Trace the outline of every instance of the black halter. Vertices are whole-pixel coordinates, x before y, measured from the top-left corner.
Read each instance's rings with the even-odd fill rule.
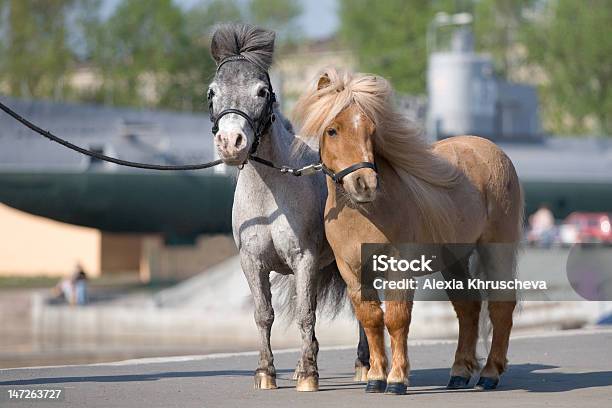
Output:
[[[321,170],[328,176],[337,184],[342,184],[342,179],[351,173],[363,168],[368,168],[372,169],[377,173],[377,168],[375,163],[367,162],[360,162],[352,165],[336,173],[335,173],[324,164],[321,159],[320,166],[321,164]]]
[[[215,116],[213,112],[213,105],[212,94],[209,92],[207,96],[209,107],[210,119],[213,124],[212,131],[214,136],[219,130],[219,122],[222,117],[229,114],[235,114],[244,118],[252,129],[254,133],[254,140],[248,155],[253,155],[256,151],[260,142],[261,137],[267,132],[272,124],[275,120],[275,116],[273,110],[276,98],[268,72],[258,65],[249,60],[243,56],[239,55],[229,57],[222,60],[218,65],[216,71],[218,72],[223,65],[228,62],[242,60],[249,62],[261,69],[265,73],[269,91],[264,109],[260,117],[256,121],[242,110],[232,108],[226,109],[220,112]]]

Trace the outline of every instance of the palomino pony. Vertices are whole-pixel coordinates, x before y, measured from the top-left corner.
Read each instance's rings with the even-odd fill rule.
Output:
[[[325,172],[333,176],[327,180],[328,195],[325,210],[325,230],[357,316],[365,330],[370,347],[370,367],[366,392],[405,393],[408,375],[407,339],[412,307],[412,301],[386,301],[384,314],[379,301],[363,300],[360,279],[361,264],[360,243],[458,243],[475,244],[478,262],[471,262],[490,276],[498,276],[505,268],[515,270],[516,246],[521,236],[523,206],[521,188],[513,164],[495,144],[483,138],[468,136],[450,138],[431,145],[426,142],[411,123],[398,113],[393,104],[392,88],[385,79],[373,75],[355,74],[327,69],[296,104],[295,113],[303,137],[311,136],[319,141],[321,158]],[[448,388],[463,388],[468,386],[472,374],[478,367],[476,352],[481,301],[451,300],[459,321],[459,339]],[[493,331],[490,352],[477,384],[478,389],[495,389],[507,363],[507,351],[516,301],[513,291],[509,301],[489,301],[488,309]],[[385,325],[391,338],[392,363],[388,375],[383,333]],[[490,243],[504,243],[511,247],[511,251],[495,251]]]
[[[296,366],[297,391],[314,391],[318,389],[317,355],[319,346],[315,334],[316,306],[327,301],[337,308],[344,299],[345,284],[339,274],[329,245],[325,239],[323,217],[324,204],[327,193],[323,176],[319,174],[313,177],[293,177],[257,161],[257,157],[276,163],[302,166],[318,157],[317,153],[307,147],[304,158],[295,163],[291,156],[291,146],[297,141],[291,126],[278,110],[268,73],[274,50],[274,32],[242,24],[226,24],[218,27],[212,36],[211,53],[217,64],[217,71],[208,91],[208,98],[217,152],[225,164],[239,167],[233,207],[233,235],[240,254],[241,265],[253,295],[255,310],[254,314],[261,341],[259,365],[255,373],[255,388],[264,389],[276,388],[276,374],[270,342],[271,328],[274,320],[270,276],[271,270],[283,275],[295,274],[295,283],[286,295],[291,302],[295,302],[295,312],[302,339],[302,356]],[[369,364],[368,344],[364,333],[361,329],[356,363],[356,380],[363,381]]]

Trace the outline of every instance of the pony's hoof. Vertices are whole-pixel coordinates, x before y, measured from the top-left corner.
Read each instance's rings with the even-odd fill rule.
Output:
[[[264,372],[256,372],[254,378],[254,389],[261,389],[265,390],[272,389],[277,389],[276,381],[275,377],[272,376]]]
[[[480,390],[491,390],[496,389],[499,382],[499,378],[485,377],[480,377],[475,387],[475,389]]]
[[[387,384],[385,380],[368,380],[366,385],[365,392],[368,393],[381,393],[385,392],[385,391]]]
[[[406,394],[407,386],[405,383],[388,383],[386,387],[385,393],[387,394],[398,395],[402,395]]]
[[[310,376],[308,377],[298,377],[297,383],[296,390],[300,392],[313,392],[319,390],[319,384],[317,376]]]
[[[447,386],[446,388],[449,389],[462,389],[469,388],[470,377],[455,376],[451,376]]]
[[[361,365],[362,366],[355,366],[355,372],[354,381],[357,382],[366,382],[367,380],[367,376],[369,369],[369,367]]]

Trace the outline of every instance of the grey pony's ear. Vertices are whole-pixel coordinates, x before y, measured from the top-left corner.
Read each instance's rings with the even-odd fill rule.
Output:
[[[226,43],[226,38],[228,35],[227,31],[227,27],[222,25],[218,27],[214,32],[211,39],[211,44],[210,53],[216,64],[218,64],[225,58],[230,55],[230,54],[225,46],[222,46],[222,44]]]
[[[317,85],[317,90],[320,90],[328,87],[331,85],[331,81],[329,76],[328,73],[323,73],[318,80]]]

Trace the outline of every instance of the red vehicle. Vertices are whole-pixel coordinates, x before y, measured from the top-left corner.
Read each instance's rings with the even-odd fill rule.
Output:
[[[568,226],[574,230],[575,243],[597,243],[612,244],[612,214],[606,213],[573,212],[564,221],[564,226]]]

